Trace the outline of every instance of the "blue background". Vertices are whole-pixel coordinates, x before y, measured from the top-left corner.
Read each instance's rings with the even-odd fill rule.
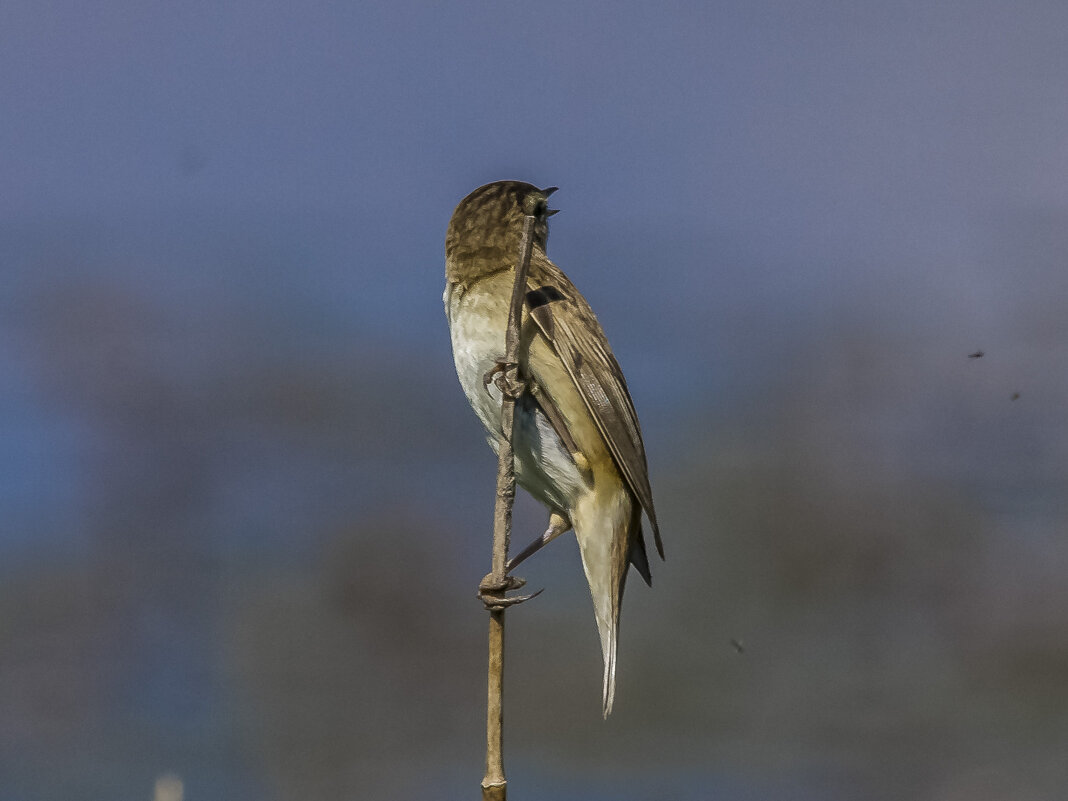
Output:
[[[509,177],[559,187],[549,251],[593,303],[627,374],[644,430],[669,561],[653,565],[654,589],[631,582],[625,606],[616,713],[600,720],[600,654],[574,541],[564,537],[521,571],[544,595],[509,616],[507,761],[513,798],[1056,799],[1068,784],[1068,500],[1068,7],[1063,2],[411,3],[74,3],[61,0],[0,6],[0,800],[164,798],[176,776],[189,799],[472,798],[482,771],[485,623],[473,590],[488,567],[494,460],[455,380],[441,303],[444,230],[455,203],[478,184]],[[517,542],[540,532],[545,513],[523,497],[516,511]]]

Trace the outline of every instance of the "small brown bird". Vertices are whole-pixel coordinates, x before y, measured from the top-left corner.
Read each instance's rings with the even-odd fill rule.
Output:
[[[514,447],[517,482],[550,509],[549,525],[544,534],[508,563],[509,569],[561,534],[574,528],[593,601],[604,661],[603,713],[610,714],[614,697],[619,617],[628,565],[633,565],[648,584],[652,584],[640,518],[645,511],[661,558],[663,550],[649,483],[645,452],[637,416],[622,373],[599,322],[581,294],[545,253],[550,210],[546,201],[555,188],[543,190],[524,182],[502,181],[480,187],[463,199],[452,214],[446,238],[446,286],[443,299],[449,324],[457,373],[465,394],[488,432],[488,441],[496,452],[502,439],[500,390],[483,380],[501,358],[525,215],[536,217],[521,329],[519,372],[529,388],[517,401]]]

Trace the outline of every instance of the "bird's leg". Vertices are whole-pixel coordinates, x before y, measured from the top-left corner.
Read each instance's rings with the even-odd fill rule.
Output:
[[[516,401],[527,389],[526,381],[519,377],[518,369],[519,364],[507,361],[503,357],[497,360],[492,368],[484,374],[483,379],[484,386],[488,389],[489,385],[493,384],[506,396]]]
[[[506,564],[506,574],[503,579],[498,580],[493,573],[487,574],[480,583],[478,596],[489,610],[500,609],[523,602],[537,596],[542,590],[524,596],[504,597],[507,591],[518,589],[526,584],[525,579],[507,575],[515,567],[560,535],[571,529],[571,523],[567,518],[554,511],[550,516],[549,526],[546,531]]]
[[[571,529],[571,522],[561,514],[554,512],[550,514],[549,526],[546,531],[507,563],[507,571],[509,572],[533,554],[562,534]]]
[[[516,556],[507,562],[505,578],[499,580],[491,573],[486,575],[480,583],[478,596],[489,609],[500,609],[523,602],[537,596],[542,590],[526,596],[505,597],[506,592],[523,587],[526,583],[525,579],[507,575],[513,569],[530,556],[572,527],[568,518],[554,511],[550,516],[549,526],[545,532]]]

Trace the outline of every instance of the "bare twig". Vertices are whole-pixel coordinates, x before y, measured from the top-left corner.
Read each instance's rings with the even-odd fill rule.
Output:
[[[534,216],[526,216],[518,261],[516,269],[505,341],[505,354],[499,366],[504,373],[494,382],[502,390],[501,431],[495,501],[492,570],[483,596],[490,611],[489,638],[487,730],[486,772],[481,784],[483,801],[506,801],[507,785],[503,764],[503,702],[504,627],[507,581],[507,562],[515,488],[513,440],[515,402],[524,389],[518,371],[518,362],[522,305],[531,253]]]

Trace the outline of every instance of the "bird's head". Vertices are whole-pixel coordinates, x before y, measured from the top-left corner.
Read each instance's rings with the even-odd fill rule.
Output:
[[[548,218],[558,211],[548,208],[548,198],[557,188],[540,189],[531,184],[517,181],[499,181],[479,187],[464,198],[453,212],[446,237],[446,263],[450,278],[474,277],[514,265],[518,255],[526,215],[535,216],[534,247],[545,250],[548,234]]]

